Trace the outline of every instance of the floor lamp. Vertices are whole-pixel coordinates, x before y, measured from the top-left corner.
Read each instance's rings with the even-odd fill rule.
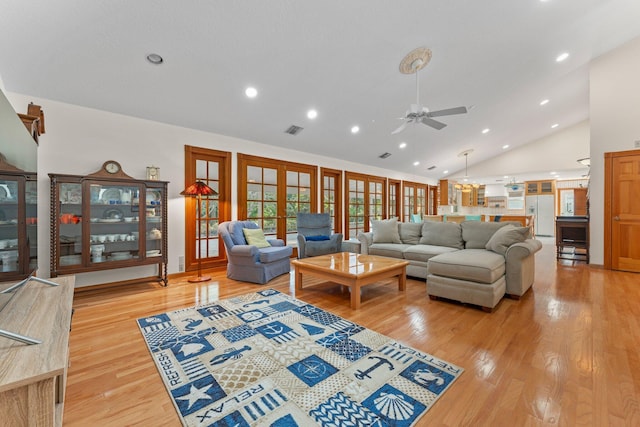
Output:
[[[198,252],[198,272],[197,277],[188,278],[188,282],[192,283],[203,282],[211,280],[211,276],[202,276],[201,271],[201,251],[202,251],[200,238],[201,228],[201,204],[202,196],[215,196],[219,194],[203,182],[201,181],[196,181],[195,183],[189,186],[179,194],[186,196],[197,197],[197,222],[198,230],[197,234]]]

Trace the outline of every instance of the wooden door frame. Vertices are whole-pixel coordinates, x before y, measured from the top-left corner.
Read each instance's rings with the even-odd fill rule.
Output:
[[[604,240],[603,244],[604,248],[604,259],[603,268],[610,270],[612,269],[612,230],[611,232],[613,213],[612,211],[613,207],[612,201],[613,193],[613,181],[612,177],[613,169],[613,162],[615,158],[630,156],[636,156],[640,155],[640,150],[628,150],[630,151],[612,152],[605,152],[604,155]]]
[[[391,218],[391,201],[390,199],[391,193],[390,189],[395,186],[396,190],[396,196],[395,205],[396,215],[399,219],[402,214],[402,195],[403,189],[401,180],[387,178],[387,195],[388,199],[387,212],[386,211],[387,218]]]
[[[335,233],[342,233],[344,220],[342,213],[342,206],[343,200],[342,196],[343,180],[343,174],[342,170],[326,168],[321,167],[320,170],[320,195],[319,193],[320,212],[324,212],[324,176],[330,176],[334,178],[336,182],[335,197]]]
[[[186,145],[185,144],[184,149],[185,173],[185,182],[184,187],[193,183],[193,178],[195,175],[195,170],[191,160],[195,157],[196,159],[208,156],[221,158],[220,183],[218,198],[219,220],[221,222],[231,220],[231,208],[230,204],[231,196],[232,165],[230,152],[216,150]],[[185,271],[196,271],[198,264],[194,246],[187,241],[188,236],[195,236],[196,232],[194,215],[195,210],[196,198],[192,197],[185,197]],[[219,236],[219,255],[217,259],[202,258],[202,267],[207,268],[217,267],[226,265],[227,260],[225,248],[221,238]],[[191,217],[194,221],[187,220]]]

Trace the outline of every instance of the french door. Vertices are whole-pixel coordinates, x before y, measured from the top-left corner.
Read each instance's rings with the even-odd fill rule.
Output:
[[[230,220],[231,170],[231,153],[185,145],[185,188],[197,181],[202,181],[217,192],[218,196],[202,197],[201,205],[197,208],[197,197],[187,197],[185,201],[185,271],[197,270],[198,256],[202,256],[202,267],[213,267],[225,264],[226,255],[222,249],[223,245],[218,236],[218,226],[220,222]],[[200,221],[198,221],[197,209],[200,209]]]
[[[413,215],[419,215],[421,219],[423,216],[428,214],[428,185],[425,184],[403,181],[403,216],[402,220],[405,222],[410,222],[414,218]]]
[[[317,166],[308,165],[242,154],[238,154],[238,219],[243,220],[250,220],[256,222],[263,230],[266,236],[285,240],[286,244],[295,248],[297,247],[297,212],[317,212]]]
[[[342,171],[330,169],[321,168],[320,172],[321,176],[321,181],[322,213],[329,213],[332,221],[332,233],[342,233],[342,211],[341,207],[342,181]]]
[[[370,231],[370,220],[382,219],[386,217],[386,179],[382,177],[371,176],[349,172],[345,173],[346,184],[345,201],[346,211],[345,220],[346,224],[345,239],[355,239],[360,231],[366,232]]]
[[[392,218],[395,217],[400,218],[402,201],[401,194],[401,180],[388,179],[389,203],[388,218]]]

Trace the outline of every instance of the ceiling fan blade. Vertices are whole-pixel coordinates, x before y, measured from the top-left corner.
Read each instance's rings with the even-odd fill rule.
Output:
[[[467,108],[463,106],[459,107],[458,107],[440,110],[429,112],[427,114],[428,117],[435,117],[451,115],[468,113],[467,112]]]
[[[432,119],[428,117],[422,117],[420,121],[424,124],[433,128],[440,130],[448,125],[445,125],[447,124]]]
[[[403,131],[406,127],[409,122],[410,121],[404,121],[398,128],[394,130],[391,134],[397,134]]]

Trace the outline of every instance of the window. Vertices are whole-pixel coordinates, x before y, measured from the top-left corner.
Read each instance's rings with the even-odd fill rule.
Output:
[[[229,204],[231,189],[231,153],[189,146],[185,146],[185,187],[197,181],[202,181],[219,193],[217,196],[202,198],[200,208],[201,221],[199,231],[196,207],[197,199],[192,197],[187,197],[185,201],[185,267],[187,271],[197,269],[198,254],[201,253],[203,267],[212,267],[224,264],[226,257],[222,249],[223,245],[218,236],[218,226],[220,222],[230,220],[230,208]]]

